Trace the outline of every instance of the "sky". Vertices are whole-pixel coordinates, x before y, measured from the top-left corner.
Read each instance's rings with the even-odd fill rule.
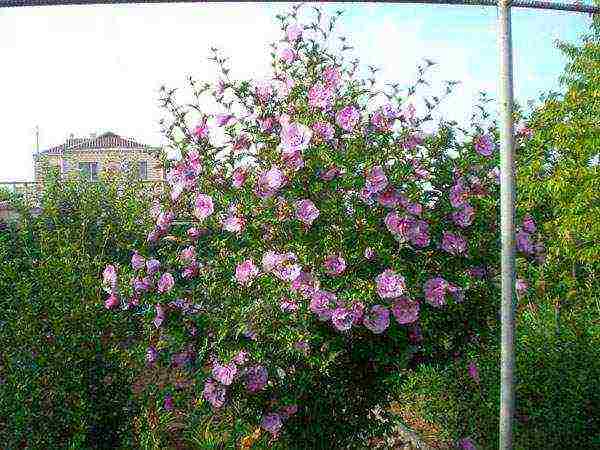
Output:
[[[269,43],[279,40],[280,34],[275,15],[287,10],[290,5],[266,3],[200,3],[194,4],[98,5],[0,9],[0,181],[27,181],[33,178],[33,155],[35,151],[35,127],[39,125],[41,149],[62,143],[71,134],[82,136],[110,131],[153,145],[165,144],[158,122],[162,114],[158,102],[159,86],[183,87],[188,74],[199,80],[216,80],[215,67],[207,60],[210,46],[218,47],[231,59],[232,77],[240,79],[262,79],[269,73]],[[414,79],[416,65],[425,57],[438,62],[430,76],[433,93],[443,80],[462,80],[461,84],[442,109],[446,117],[462,121],[469,117],[478,92],[484,90],[495,96],[497,80],[496,8],[419,5],[353,4],[327,5],[325,11],[344,10],[339,30],[348,37],[361,63],[378,66],[383,79],[406,85]],[[584,14],[519,9],[513,11],[513,36],[515,95],[519,102],[538,98],[541,92],[559,89],[558,80],[566,61],[553,44],[556,39],[578,42],[592,20]]]

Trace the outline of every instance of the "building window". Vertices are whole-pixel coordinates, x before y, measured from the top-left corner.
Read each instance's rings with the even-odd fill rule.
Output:
[[[98,181],[98,162],[79,162],[79,170],[82,175],[86,180],[93,181]]]
[[[146,161],[140,161],[139,164],[139,170],[138,175],[141,180],[145,180],[148,179],[148,162]]]

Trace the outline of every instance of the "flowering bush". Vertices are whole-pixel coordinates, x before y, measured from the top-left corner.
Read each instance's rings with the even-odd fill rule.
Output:
[[[147,372],[138,386],[148,400],[143,432],[172,446],[183,440],[205,443],[208,438],[242,442],[285,439],[313,449],[337,439],[341,446],[359,440],[377,421],[370,418],[370,410],[387,402],[385,382],[422,358],[444,358],[478,335],[482,339],[496,324],[498,304],[498,155],[494,125],[485,123],[485,107],[467,130],[442,119],[431,128],[434,112],[455,83],[447,82],[441,97],[424,97],[419,105],[415,96],[432,62],[418,68],[419,80],[404,96],[396,86],[379,86],[374,71],[362,78],[358,61],[347,62],[345,38],[339,49],[331,42],[338,14],[325,21],[319,11],[314,22],[300,23],[297,8],[279,18],[284,35],[272,55],[273,76],[263,81],[233,81],[225,58],[214,52],[221,77],[216,85],[189,80],[196,103],[184,107],[170,90],[163,89],[163,103],[174,119],[164,127],[177,158],[165,161],[169,190],[150,210],[156,226],[148,232],[147,243],[132,255],[131,265],[107,265],[103,277],[107,308],[139,314],[144,320],[149,344],[139,355],[146,360]],[[526,217],[519,235],[519,250],[531,261],[543,255],[532,218]]]

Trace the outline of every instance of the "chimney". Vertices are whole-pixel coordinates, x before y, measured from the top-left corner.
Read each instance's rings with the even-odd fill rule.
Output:
[[[69,136],[69,139],[72,140],[74,139],[74,135],[72,132]]]
[[[97,134],[95,133],[90,133],[90,137],[91,139],[95,139],[97,136]]]

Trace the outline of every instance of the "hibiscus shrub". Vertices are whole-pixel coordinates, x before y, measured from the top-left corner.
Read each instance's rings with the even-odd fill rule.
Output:
[[[371,436],[384,432],[392,421],[372,419],[372,410],[388,405],[390,388],[408,369],[423,360],[447,361],[468,342],[496,337],[499,293],[498,276],[498,157],[495,128],[483,103],[467,130],[440,118],[433,124],[441,100],[451,93],[454,82],[447,82],[440,96],[415,97],[432,63],[418,67],[418,81],[404,94],[395,86],[380,86],[374,72],[362,74],[359,64],[346,58],[349,47],[344,38],[334,45],[336,15],[326,19],[320,12],[303,22],[297,7],[279,18],[284,35],[272,54],[273,77],[261,82],[233,80],[225,57],[213,51],[220,77],[215,86],[190,79],[193,103],[177,98],[174,90],[163,88],[162,103],[173,118],[163,123],[175,159],[163,157],[169,189],[150,209],[156,223],[128,265],[113,263],[104,270],[105,307],[119,314],[134,314],[142,319],[148,346],[137,353],[148,369],[134,384],[147,406],[136,420],[144,443],[166,447],[236,443],[305,448],[363,446]],[[543,254],[531,216],[524,216],[517,243],[525,265]]]
[[[148,221],[145,215],[150,202],[137,194],[141,185],[124,181],[91,183],[50,180],[45,187],[40,213],[32,216],[25,205],[21,205],[19,221],[0,228],[0,439],[2,449],[134,448],[132,421],[137,407],[131,394],[131,385],[136,369],[129,354],[132,345],[141,335],[140,322],[126,314],[107,314],[102,305],[97,280],[108,261],[127,261],[132,248],[145,240],[139,229]]]

